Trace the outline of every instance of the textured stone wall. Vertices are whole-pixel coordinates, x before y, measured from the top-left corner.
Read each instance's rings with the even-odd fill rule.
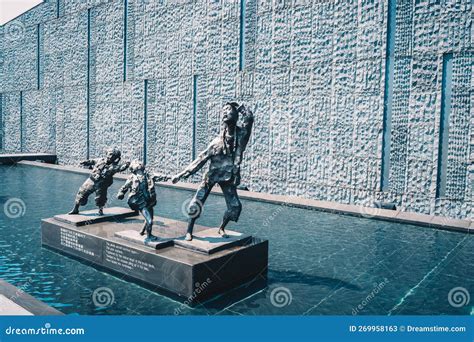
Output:
[[[373,200],[394,201],[404,210],[462,218],[473,218],[474,174],[474,118],[472,109],[474,77],[473,6],[471,0],[97,0],[48,0],[0,28],[1,148],[5,151],[57,152],[60,163],[74,164],[85,158],[100,156],[107,146],[119,146],[127,158],[145,159],[149,166],[160,172],[174,173],[191,161],[194,153],[201,151],[219,130],[220,108],[228,100],[242,101],[256,110],[255,130],[246,154],[243,182],[250,190],[372,206]],[[443,90],[443,55],[452,53],[452,70],[448,136],[440,143],[440,130]],[[437,197],[440,144],[448,154],[444,165],[445,193]],[[384,168],[388,170],[385,189],[381,189]],[[393,43],[390,60],[387,65],[387,48]],[[390,32],[390,7],[395,11]],[[391,88],[388,102],[387,83]]]

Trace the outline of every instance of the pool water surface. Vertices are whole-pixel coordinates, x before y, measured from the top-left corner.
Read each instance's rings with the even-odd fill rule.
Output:
[[[243,200],[243,210],[239,223],[230,223],[229,228],[270,240],[268,286],[252,295],[247,288],[238,289],[209,304],[190,308],[177,301],[42,247],[40,227],[41,219],[70,211],[77,189],[88,176],[55,170],[23,165],[11,166],[0,166],[0,278],[67,314],[150,315],[213,315],[218,314],[241,315],[436,315],[440,314],[469,315],[473,305],[453,301],[453,288],[462,288],[463,294],[474,294],[474,238],[468,234],[315,211],[253,201]],[[193,194],[187,191],[159,187],[157,191],[158,201],[155,211],[157,215],[183,220],[182,206]],[[223,197],[210,195],[198,224],[214,227],[218,226],[225,210],[225,203]],[[114,303],[106,308],[96,306],[92,299],[92,293],[101,286],[113,290]],[[109,206],[126,206],[126,201],[119,201],[114,198],[123,181],[115,180],[109,192]],[[5,211],[6,203],[14,199],[24,204],[20,216]],[[86,208],[93,208],[93,197]]]

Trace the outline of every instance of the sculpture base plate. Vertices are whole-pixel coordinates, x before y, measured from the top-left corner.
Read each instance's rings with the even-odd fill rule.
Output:
[[[160,241],[144,244],[144,237],[139,234],[143,226],[143,219],[139,217],[126,217],[112,222],[100,222],[79,226],[52,218],[42,220],[42,244],[64,254],[124,276],[141,284],[147,285],[161,293],[178,298],[191,306],[200,303],[257,278],[266,278],[268,263],[268,241],[230,231],[226,231],[231,237],[226,239],[217,235],[217,228],[211,228],[195,225],[195,237],[193,241],[184,243],[183,239],[188,223],[160,217],[154,223],[153,234],[161,238]]]
[[[77,226],[81,226],[93,224],[102,222],[111,221],[117,221],[124,218],[128,217],[139,216],[138,212],[132,210],[127,208],[117,207],[113,207],[109,208],[103,208],[103,215],[98,215],[98,209],[90,210],[81,212],[78,214],[69,215],[71,214],[64,214],[53,216],[56,220]]]
[[[211,254],[236,246],[241,246],[245,245],[251,241],[252,237],[248,235],[233,231],[225,230],[228,237],[224,238],[218,234],[218,228],[211,228],[196,232],[193,235],[193,240],[189,241],[184,240],[184,236],[174,240],[174,245],[183,248],[207,254]]]
[[[146,235],[141,236],[139,231],[133,230],[125,230],[127,231],[116,232],[115,235],[116,237],[132,242],[150,247],[154,249],[159,249],[167,247],[173,246],[173,238],[169,238],[157,237],[159,239],[156,241],[147,241]]]

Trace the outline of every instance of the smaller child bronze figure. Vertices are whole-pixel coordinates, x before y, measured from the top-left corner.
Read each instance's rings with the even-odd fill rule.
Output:
[[[145,220],[145,222],[141,235],[147,234],[146,242],[155,241],[159,239],[152,234],[153,219],[154,213],[154,207],[156,203],[155,181],[165,181],[170,178],[166,176],[151,176],[145,169],[144,163],[134,160],[130,165],[129,171],[130,169],[131,174],[126,183],[122,186],[117,195],[117,199],[123,199],[128,190],[129,191],[128,204],[132,210],[140,211]]]

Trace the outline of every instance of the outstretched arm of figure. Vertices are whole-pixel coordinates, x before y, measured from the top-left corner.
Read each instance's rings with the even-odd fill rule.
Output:
[[[93,159],[88,159],[90,160],[85,160],[81,162],[80,163],[81,166],[85,166],[89,167],[95,165],[97,162],[97,160]]]
[[[126,162],[124,163],[119,165],[117,172],[121,172],[126,170],[130,165],[130,162]]]
[[[122,200],[127,192],[131,187],[132,183],[132,180],[129,178],[126,182],[120,189],[117,195],[117,198],[121,200]]]
[[[155,174],[152,176],[152,180],[155,182],[163,182],[167,181],[171,179],[171,177],[166,175]]]
[[[202,168],[210,157],[211,157],[211,152],[213,148],[213,142],[211,142],[211,144],[204,151],[200,153],[196,159],[191,163],[180,173],[172,177],[172,182],[174,183],[178,182],[181,178],[186,178],[194,174]]]

